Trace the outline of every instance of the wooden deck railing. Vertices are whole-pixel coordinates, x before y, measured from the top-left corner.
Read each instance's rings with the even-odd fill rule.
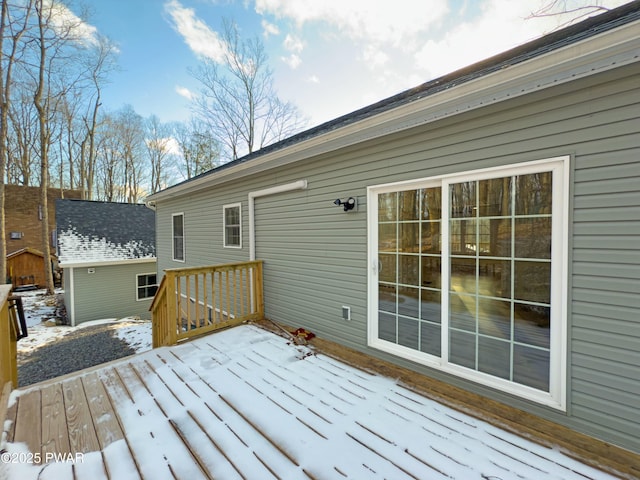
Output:
[[[4,387],[6,383],[11,383],[13,388],[17,388],[18,383],[17,366],[17,342],[19,333],[17,330],[13,312],[10,312],[9,305],[9,294],[11,289],[11,285],[0,285],[0,388]]]
[[[219,329],[238,324],[248,320],[256,320],[264,318],[264,309],[262,275],[262,261],[245,262],[202,267],[167,269],[150,308],[152,315],[152,325],[153,347],[174,345],[183,340]]]

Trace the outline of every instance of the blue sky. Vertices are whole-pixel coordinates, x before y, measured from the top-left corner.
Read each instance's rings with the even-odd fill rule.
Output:
[[[117,44],[120,71],[111,74],[111,83],[104,89],[104,107],[113,111],[128,103],[144,117],[155,114],[163,121],[186,120],[190,116],[188,96],[197,92],[199,83],[187,72],[206,56],[215,57],[223,18],[237,22],[243,35],[260,37],[266,49],[280,98],[294,103],[309,120],[309,127],[321,123],[502,51],[548,32],[563,20],[559,18],[524,19],[545,0],[186,0],[90,0],[88,23]],[[601,4],[611,8],[627,2],[623,0],[602,0]]]

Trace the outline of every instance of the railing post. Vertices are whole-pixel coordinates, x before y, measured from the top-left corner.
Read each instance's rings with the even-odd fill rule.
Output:
[[[257,311],[260,319],[264,319],[264,307],[263,284],[263,265],[262,261],[257,261],[255,267],[255,276],[254,285],[256,304]]]
[[[166,290],[167,300],[167,315],[166,319],[167,337],[167,345],[173,345],[177,344],[177,331],[180,320],[177,309],[177,303],[176,299],[177,291],[177,287],[176,283],[177,277],[176,273],[166,269],[165,273],[167,282]]]
[[[12,285],[0,285],[0,381],[3,386],[6,382],[11,382],[13,388],[17,388],[18,384],[17,363],[17,332],[12,323],[9,313],[9,305],[8,296]]]

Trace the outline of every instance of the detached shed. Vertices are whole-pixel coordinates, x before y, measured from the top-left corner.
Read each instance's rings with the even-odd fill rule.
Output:
[[[59,264],[63,271],[65,304],[71,325],[98,319],[137,316],[143,318],[149,315],[149,306],[157,288],[155,245],[155,213],[144,205],[63,199],[56,202],[57,233]]]
[[[44,258],[43,253],[35,249],[27,247],[11,253],[7,255],[7,273],[8,279],[14,288],[26,288],[30,287],[37,288],[46,285],[45,277]]]

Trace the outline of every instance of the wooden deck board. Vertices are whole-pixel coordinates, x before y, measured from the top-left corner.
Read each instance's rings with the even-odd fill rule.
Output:
[[[101,451],[114,442],[123,439],[124,435],[116,417],[110,400],[106,393],[103,385],[94,371],[81,379],[85,390],[89,408],[97,437]]]
[[[198,441],[189,446],[201,459],[211,455],[211,451],[201,447],[209,443],[220,452],[221,458],[225,460],[233,471],[220,468],[220,464],[211,465],[210,460],[204,460],[203,464],[208,464],[214,476],[225,478],[227,474],[238,475],[242,478],[251,478],[255,476],[256,469],[263,470],[260,475],[274,475],[279,478],[287,478],[287,476],[279,476],[277,472],[269,471],[258,459],[263,457],[268,458],[280,452],[276,446],[275,451],[268,447],[261,448],[257,451],[247,445],[263,445],[265,440],[273,445],[270,440],[252,426],[254,431],[246,430],[242,433],[245,439],[240,441],[250,450],[246,455],[234,462],[230,460],[231,452],[224,452],[219,443],[206,434],[201,426],[219,422],[211,408],[194,411],[188,410],[189,415],[196,426],[201,430],[207,441],[202,438]],[[148,358],[147,366],[157,374],[157,370],[163,365],[170,365],[162,379],[165,384],[175,384],[175,380],[179,380],[177,389],[171,393],[177,398],[181,398],[183,404],[210,402],[205,405],[216,404],[219,409],[225,402],[217,393],[180,359],[178,354],[167,356],[165,352],[160,352]],[[185,425],[190,422],[184,418],[178,427],[183,426],[193,432],[193,425]],[[173,357],[179,360],[169,363]],[[230,411],[226,410],[225,417],[229,416]],[[218,437],[218,432],[216,428],[214,437]],[[235,420],[229,420],[229,423],[236,424]],[[232,432],[239,436],[239,432]]]
[[[84,390],[80,376],[74,379],[65,381],[62,385],[68,426],[70,450],[73,454],[100,451],[100,447]]]
[[[400,385],[394,380],[362,371],[322,355],[307,355],[305,349],[255,327],[239,327],[240,337],[246,342],[240,349],[233,334],[227,342],[223,333],[170,348],[159,349],[21,392],[9,413],[16,421],[5,425],[8,442],[25,441],[32,451],[85,453],[85,462],[49,463],[40,477],[59,480],[108,479],[271,479],[378,478],[408,479],[473,478],[515,478],[535,480],[548,477],[575,480],[614,478],[567,457],[558,458],[558,451],[533,443],[440,404]]]
[[[102,454],[107,477],[112,479],[127,478],[141,478],[138,465],[132,453],[128,442],[125,438],[118,416],[113,407],[111,399],[107,393],[105,386],[95,371],[81,378],[88,402],[96,434]]]
[[[131,416],[123,420],[124,429],[128,436],[138,433],[141,427],[146,429],[145,438],[161,447],[160,443],[171,446],[171,448],[164,447],[154,451],[144,448],[134,450],[144,475],[153,479],[154,464],[164,464],[168,469],[162,473],[169,473],[174,472],[180,478],[207,478],[194,458],[192,454],[169,421],[169,416],[178,415],[184,411],[184,406],[179,403],[145,361],[134,364],[128,363],[124,368],[118,369],[123,380],[128,384],[137,408],[137,418]],[[154,419],[149,422],[145,421],[145,417]]]
[[[42,430],[41,449],[44,456],[47,453],[71,453],[69,441],[68,429],[65,412],[64,399],[61,384],[50,384],[41,390]]]
[[[41,434],[42,430],[41,421],[41,390],[32,390],[19,397],[18,401],[16,417],[16,423],[13,441],[26,443],[28,450],[33,453],[41,453]]]
[[[13,438],[15,429],[17,408],[17,402],[14,402],[10,405],[11,392],[13,387],[11,382],[9,381],[4,384],[0,401],[0,419],[5,419],[6,434],[7,438]]]
[[[165,457],[156,450],[132,448],[131,444],[138,442],[154,442],[157,434],[152,428],[156,425],[147,424],[143,430],[137,423],[127,430],[128,417],[132,415],[144,418],[146,414],[138,407],[145,403],[142,399],[143,395],[137,393],[136,395],[140,403],[137,404],[130,391],[144,388],[139,382],[137,375],[126,364],[120,367],[107,370],[99,373],[106,391],[114,404],[120,406],[114,410],[125,435],[126,443],[138,474],[141,478],[174,479],[173,475]],[[128,389],[123,385],[122,378],[129,384]],[[138,386],[133,382],[138,382]]]

